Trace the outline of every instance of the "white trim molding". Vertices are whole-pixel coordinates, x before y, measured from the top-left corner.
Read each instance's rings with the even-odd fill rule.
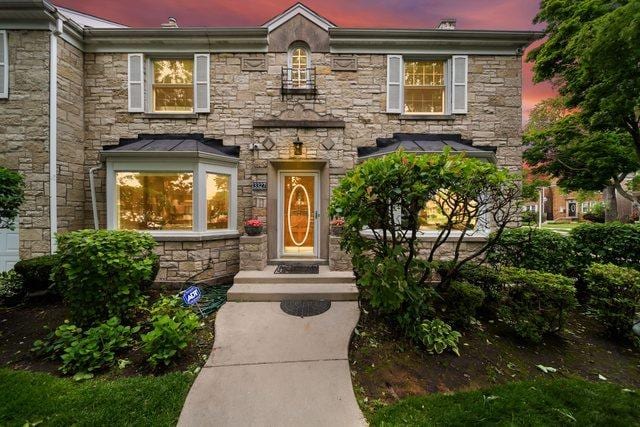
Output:
[[[9,94],[9,71],[8,38],[8,34],[6,30],[0,30],[0,79],[2,82],[0,93],[0,98],[8,98]]]
[[[267,28],[268,32],[271,32],[287,22],[291,19],[298,15],[302,15],[310,21],[324,30],[327,31],[331,28],[337,27],[333,23],[313,11],[301,3],[296,3],[296,4],[273,18],[261,26]]]
[[[160,240],[204,240],[220,236],[237,235],[237,164],[198,158],[187,159],[181,158],[169,163],[156,158],[150,158],[148,153],[147,158],[131,157],[107,157],[106,195],[107,199],[107,229],[117,229],[117,215],[116,172],[184,172],[193,174],[193,218],[191,230],[141,230],[149,233]],[[208,172],[229,176],[229,200],[228,227],[224,229],[208,230],[206,222],[206,181]]]

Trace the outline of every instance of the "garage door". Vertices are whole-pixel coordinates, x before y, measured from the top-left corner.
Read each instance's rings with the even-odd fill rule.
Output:
[[[19,252],[18,248],[19,244],[18,231],[17,226],[15,230],[5,229],[0,229],[0,271],[9,271],[19,259]]]

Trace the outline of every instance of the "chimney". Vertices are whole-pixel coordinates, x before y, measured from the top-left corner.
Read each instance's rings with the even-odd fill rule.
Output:
[[[169,17],[167,23],[162,23],[161,26],[163,28],[178,28],[178,25],[176,19],[173,17]]]
[[[441,20],[437,27],[437,29],[442,30],[455,30],[456,26],[456,19],[454,18],[446,18]]]

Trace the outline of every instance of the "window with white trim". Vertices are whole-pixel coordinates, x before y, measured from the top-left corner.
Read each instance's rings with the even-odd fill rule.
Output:
[[[147,231],[155,235],[168,235],[198,233],[207,234],[230,232],[237,230],[237,165],[201,159],[197,161],[174,159],[169,163],[160,159],[150,160],[141,160],[134,158],[115,158],[107,160],[107,218],[108,228]]]
[[[311,55],[310,50],[306,44],[300,43],[293,43],[289,50],[288,56],[289,74],[289,79],[292,89],[300,89],[309,88],[311,85],[310,71],[311,67]]]
[[[128,55],[128,84],[129,112],[144,112],[161,114],[202,113],[210,111],[210,54],[195,54],[191,57],[146,55],[141,53]]]
[[[8,98],[9,90],[9,77],[8,54],[8,36],[6,30],[0,30],[0,98]]]
[[[417,56],[387,55],[387,113],[395,113],[417,115],[439,115],[462,114],[467,113],[467,89],[468,59],[466,55],[423,57]]]

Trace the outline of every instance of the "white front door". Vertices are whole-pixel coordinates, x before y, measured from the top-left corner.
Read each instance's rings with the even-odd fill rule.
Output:
[[[319,172],[289,172],[281,171],[279,175],[278,190],[278,244],[280,257],[303,257],[318,258],[318,249],[319,189],[320,179]]]
[[[15,263],[19,261],[19,242],[17,220],[16,223],[15,230],[5,229],[4,228],[0,229],[0,272],[12,269]]]

